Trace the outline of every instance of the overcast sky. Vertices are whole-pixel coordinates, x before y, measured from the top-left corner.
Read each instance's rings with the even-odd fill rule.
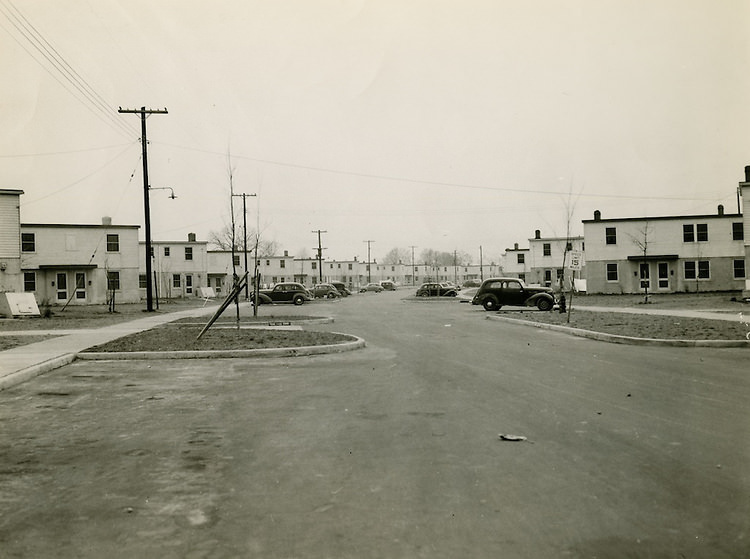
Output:
[[[478,262],[481,245],[486,263],[517,242],[524,246],[537,228],[544,236],[565,235],[568,209],[573,213],[572,234],[582,234],[582,222],[599,209],[604,217],[714,213],[719,203],[736,213],[736,188],[750,159],[750,4],[745,0],[274,0],[0,0],[0,188],[21,189],[21,222],[97,224],[106,215],[117,224],[144,224],[140,117],[118,113],[118,107],[168,109],[147,119],[150,186],[174,188],[176,200],[165,189],[151,192],[152,237],[156,240],[183,240],[192,231],[202,240],[229,221],[230,168],[235,192],[259,195],[248,199],[248,222],[292,254],[313,254],[320,228],[327,259],[366,258],[369,239],[373,258],[381,258],[394,247],[468,252]]]

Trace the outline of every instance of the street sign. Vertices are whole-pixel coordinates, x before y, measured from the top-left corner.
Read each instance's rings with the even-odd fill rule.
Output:
[[[568,266],[569,270],[580,271],[582,267],[582,260],[583,256],[581,251],[570,251],[569,254],[570,260]]]

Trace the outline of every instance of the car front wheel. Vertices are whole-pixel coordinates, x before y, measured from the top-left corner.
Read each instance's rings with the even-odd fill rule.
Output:
[[[537,308],[541,311],[548,311],[552,309],[553,305],[553,304],[549,299],[541,298],[537,301]]]
[[[297,306],[301,305],[305,302],[305,298],[303,296],[299,295],[298,295],[294,297],[293,301],[294,305],[298,305]]]
[[[482,304],[485,310],[488,311],[498,310],[501,307],[493,297],[489,298],[485,299]]]

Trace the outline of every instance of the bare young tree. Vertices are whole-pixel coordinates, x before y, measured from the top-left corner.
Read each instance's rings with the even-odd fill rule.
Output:
[[[209,231],[207,240],[210,247],[217,250],[232,250],[233,236],[235,240],[235,250],[241,252],[245,251],[244,242],[245,240],[243,236],[232,235],[232,224],[225,224],[222,229]],[[263,240],[262,235],[258,235],[257,231],[253,229],[248,229],[248,251],[254,251],[257,239],[259,257],[274,256],[278,251],[278,243],[273,240]]]
[[[639,249],[642,259],[639,263],[639,277],[640,285],[644,290],[644,303],[649,303],[650,268],[647,258],[650,239],[649,236],[651,228],[648,220],[642,229],[639,230],[637,235],[629,235],[632,243]]]

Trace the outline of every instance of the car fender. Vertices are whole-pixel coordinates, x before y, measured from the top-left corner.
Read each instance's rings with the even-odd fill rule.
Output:
[[[547,299],[554,304],[554,297],[549,293],[542,292],[533,295],[526,300],[524,305],[530,306],[534,306],[539,299]]]

